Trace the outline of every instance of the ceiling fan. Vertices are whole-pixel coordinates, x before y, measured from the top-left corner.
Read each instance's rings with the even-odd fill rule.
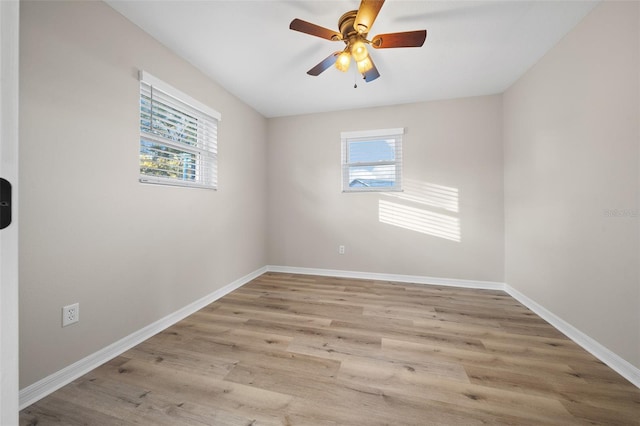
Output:
[[[365,81],[369,82],[377,79],[380,75],[370,56],[366,46],[369,45],[376,49],[406,47],[421,47],[426,39],[427,31],[423,30],[382,34],[377,35],[368,41],[367,36],[385,0],[361,0],[359,9],[347,12],[341,16],[338,22],[340,33],[296,18],[290,22],[290,29],[332,41],[343,41],[346,45],[344,50],[334,52],[306,73],[310,75],[317,76],[330,67],[335,64],[336,68],[344,72],[348,70],[352,56],[356,63],[358,70],[362,75]]]

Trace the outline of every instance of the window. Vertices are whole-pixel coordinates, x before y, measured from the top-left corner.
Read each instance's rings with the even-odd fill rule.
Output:
[[[140,71],[140,150],[139,154],[140,182],[169,185],[188,186],[216,189],[217,185],[217,127],[221,117],[219,113],[149,74],[144,71]]]
[[[350,132],[342,132],[342,184],[344,192],[379,191],[401,191],[402,143],[402,137],[404,133],[404,128]]]

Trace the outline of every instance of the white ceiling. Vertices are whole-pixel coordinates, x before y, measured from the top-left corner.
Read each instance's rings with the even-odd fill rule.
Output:
[[[428,35],[423,48],[369,49],[381,76],[367,84],[351,70],[345,74],[332,67],[316,78],[305,73],[334,51],[343,50],[343,42],[333,42],[290,30],[289,22],[296,17],[337,31],[338,19],[344,12],[358,8],[360,0],[263,0],[257,1],[169,0],[107,0],[108,4],[180,56],[184,58],[266,117],[271,117],[502,93],[577,24],[599,2],[595,1],[520,1],[412,1],[388,0],[382,8],[369,36],[382,33],[427,29]]]

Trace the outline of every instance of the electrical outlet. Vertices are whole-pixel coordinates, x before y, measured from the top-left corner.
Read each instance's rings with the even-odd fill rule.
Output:
[[[65,306],[62,309],[62,327],[65,327],[79,321],[79,302],[71,305]]]
[[[345,247],[344,245],[340,245],[338,251],[338,253],[342,255],[345,254]]]

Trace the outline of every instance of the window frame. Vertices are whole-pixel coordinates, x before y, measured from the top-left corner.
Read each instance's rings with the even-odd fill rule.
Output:
[[[373,130],[341,132],[341,165],[342,177],[341,182],[342,188],[342,192],[348,193],[359,192],[398,192],[402,191],[402,168],[403,164],[402,153],[403,138],[406,133],[406,128],[392,128],[390,129],[381,129]],[[350,142],[377,142],[381,140],[389,140],[394,139],[394,160],[384,160],[372,162],[350,162],[349,157]],[[356,167],[386,166],[384,165],[393,165],[395,168],[394,186],[365,186],[353,187],[349,186],[350,182],[350,176],[349,172],[351,168]]]
[[[217,190],[218,183],[217,170],[217,151],[218,141],[217,137],[218,125],[222,118],[220,113],[145,71],[139,70],[139,149],[138,153],[139,179],[140,183],[199,188]],[[192,171],[193,180],[148,174],[142,173],[143,149],[149,149],[148,144],[152,144],[170,150],[192,156],[194,160],[188,167],[193,167]],[[181,115],[191,118],[195,123],[194,144],[188,144],[177,140],[173,140],[161,134],[149,130],[154,128],[154,120],[153,106],[158,103],[170,108]],[[144,101],[150,104],[150,113],[143,113]],[[143,114],[151,121],[149,126],[143,126]],[[206,177],[202,174],[205,167],[210,169]],[[146,101],[143,96],[147,97]]]

